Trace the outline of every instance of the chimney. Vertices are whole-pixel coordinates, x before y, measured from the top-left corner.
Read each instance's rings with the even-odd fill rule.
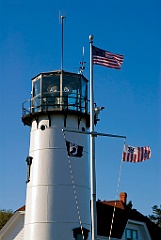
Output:
[[[125,205],[126,203],[127,197],[127,193],[125,192],[121,192],[120,195],[120,199]]]

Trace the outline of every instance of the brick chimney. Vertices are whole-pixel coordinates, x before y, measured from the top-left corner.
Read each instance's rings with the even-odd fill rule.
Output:
[[[120,195],[120,200],[125,204],[126,204],[127,198],[127,193],[125,192],[121,192]]]

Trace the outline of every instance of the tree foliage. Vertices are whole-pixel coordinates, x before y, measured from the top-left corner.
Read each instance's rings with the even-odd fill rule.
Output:
[[[12,210],[10,210],[0,209],[0,231],[7,222],[13,215],[14,214]]]
[[[127,204],[127,205],[131,210],[133,207],[133,205],[131,199]]]
[[[154,223],[160,227],[161,227],[161,204],[159,208],[157,205],[154,205],[152,208],[152,212],[153,214],[148,216],[150,220],[154,222]]]

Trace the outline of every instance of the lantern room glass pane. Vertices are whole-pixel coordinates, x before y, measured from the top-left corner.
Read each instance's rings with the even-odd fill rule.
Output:
[[[60,75],[52,75],[54,74],[50,75],[43,76],[42,83],[42,103],[43,109],[49,110],[54,108],[56,107],[58,102],[59,102],[60,94]]]
[[[63,75],[63,88],[62,86],[63,94],[63,101],[69,110],[73,110],[80,111],[80,103],[81,89],[81,85],[80,78],[79,76],[71,75]]]
[[[32,105],[33,111],[36,112],[40,111],[41,101],[41,87],[40,82],[41,84],[41,78],[39,78],[33,82],[33,88],[32,92],[33,96]]]
[[[83,98],[87,98],[87,83],[82,79],[81,83],[82,87],[82,96]]]
[[[58,75],[45,75],[47,76],[43,76],[42,87],[42,96],[54,96],[54,95],[57,91],[57,94],[60,90],[60,76]]]
[[[33,82],[33,97],[39,96],[40,94],[40,78],[37,79],[37,80]]]
[[[81,101],[80,105],[81,103],[81,107],[82,109],[84,113],[85,109],[87,109],[87,83],[82,79],[81,83],[82,89],[82,94]]]

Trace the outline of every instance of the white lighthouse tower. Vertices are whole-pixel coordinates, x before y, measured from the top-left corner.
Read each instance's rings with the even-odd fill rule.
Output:
[[[24,124],[30,126],[30,145],[29,156],[27,157],[28,171],[25,220],[24,231],[24,240],[55,240],[90,239],[91,224],[90,215],[90,197],[89,168],[87,140],[87,135],[68,131],[62,131],[62,129],[67,130],[74,130],[85,131],[89,128],[89,123],[87,87],[88,81],[82,74],[76,74],[61,70],[49,72],[41,73],[32,79],[32,98],[23,103],[23,113],[22,120]]]

